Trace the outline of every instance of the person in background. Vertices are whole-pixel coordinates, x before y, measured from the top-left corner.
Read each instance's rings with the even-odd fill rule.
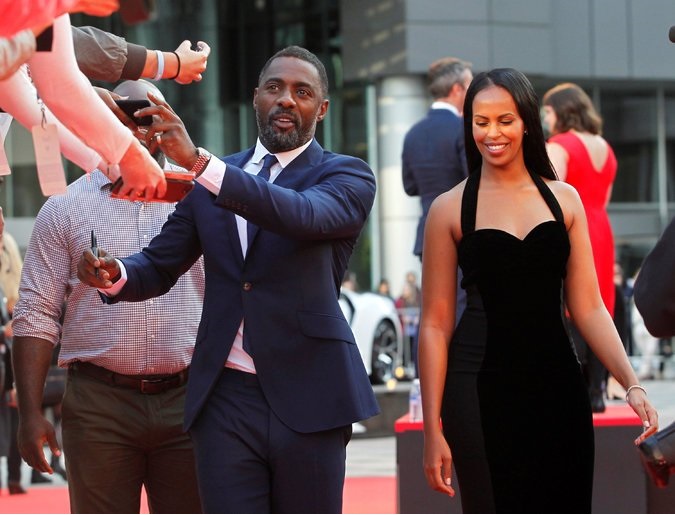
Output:
[[[0,456],[6,456],[8,490],[10,495],[27,493],[21,484],[21,458],[18,452],[17,443],[17,429],[18,419],[14,386],[14,377],[11,364],[12,330],[12,311],[18,295],[18,286],[17,279],[20,275],[22,262],[18,247],[10,233],[6,231],[2,208],[0,208],[0,381]],[[0,176],[0,184],[4,183],[4,178]]]
[[[467,174],[462,123],[462,111],[466,91],[473,77],[471,63],[454,57],[446,57],[434,61],[429,67],[427,76],[429,93],[434,100],[426,116],[410,128],[404,138],[402,156],[402,177],[404,190],[410,196],[420,196],[421,214],[418,223],[413,253],[422,260],[425,223],[431,203],[438,195],[447,191],[466,178]],[[465,304],[465,296],[462,290],[458,290],[457,309],[456,318],[460,316]]]
[[[637,372],[639,380],[651,380],[655,379],[657,373],[655,364],[660,348],[660,339],[652,335],[646,326],[642,315],[636,306],[635,301],[635,297],[631,303],[631,317],[633,341],[635,349],[640,355],[640,363]],[[635,275],[635,282],[639,277],[640,271],[639,268]]]
[[[378,294],[391,299],[393,300],[391,293],[389,281],[385,278],[382,278],[378,284],[378,286],[376,292]]]
[[[627,283],[622,266],[617,262],[614,266],[615,306],[613,320],[618,333],[623,343],[627,354],[632,355],[633,340],[629,296]],[[623,400],[625,396],[625,391],[616,380],[610,374],[605,374],[606,386],[606,395],[609,400]]]
[[[428,215],[423,256],[422,313],[419,356],[424,423],[424,471],[430,487],[452,497],[451,470],[454,463],[460,485],[463,512],[485,513],[590,513],[593,485],[594,435],[591,409],[585,382],[566,328],[563,302],[586,341],[627,391],[626,400],[639,417],[645,429],[639,440],[658,430],[658,418],[634,372],[600,294],[595,272],[584,207],[573,187],[557,179],[546,152],[537,96],[529,80],[517,70],[504,68],[478,74],[468,88],[464,108],[464,124],[469,178],[435,200]],[[456,265],[462,266],[468,298],[461,320],[455,325]],[[532,431],[522,420],[532,415]]]
[[[615,304],[614,264],[615,260],[614,239],[607,210],[617,169],[617,161],[610,145],[602,136],[602,120],[588,96],[578,85],[571,83],[562,83],[547,91],[543,97],[543,122],[550,135],[547,145],[548,154],[559,178],[573,186],[578,192],[585,210],[596,272],[603,301],[609,313],[613,316]],[[604,399],[606,387],[605,379],[607,371],[574,326],[572,326],[573,338],[586,375],[593,412],[605,411]]]
[[[167,295],[141,303],[105,306],[97,292],[77,280],[77,264],[84,250],[91,247],[93,232],[99,244],[124,255],[142,249],[159,231],[176,205],[169,203],[142,203],[111,198],[111,181],[98,170],[71,183],[66,194],[51,196],[39,212],[27,251],[21,283],[21,294],[14,313],[14,365],[20,413],[19,446],[25,461],[38,472],[54,472],[43,453],[45,443],[57,457],[61,453],[52,424],[44,417],[42,407],[43,389],[55,346],[61,342],[58,365],[68,369],[68,379],[62,405],[62,434],[72,513],[139,513],[142,487],[146,492],[151,513],[198,513],[201,509],[197,485],[192,442],[182,427],[186,388],[204,293],[204,261],[196,259]],[[115,92],[133,99],[146,98],[150,90],[160,100],[160,91],[146,81],[120,83]],[[163,162],[161,152],[155,156]]]
[[[352,332],[339,304],[339,290],[352,252],[373,205],[376,189],[374,173],[361,159],[325,151],[314,138],[317,124],[325,117],[329,105],[326,68],[316,56],[302,47],[292,46],[278,51],[263,65],[252,100],[259,129],[256,146],[221,160],[193,144],[177,114],[164,101],[137,114],[161,117],[148,129],[148,142],[161,132],[161,148],[178,164],[196,174],[196,187],[178,205],[160,232],[140,253],[118,260],[100,248],[98,260],[90,251],[83,254],[77,275],[84,284],[103,289],[105,302],[137,301],[163,295],[195,260],[204,255],[207,291],[191,368],[184,421],[194,443],[201,496],[204,512],[275,513],[341,513],[347,447],[354,423],[379,413],[378,406]]]
[[[414,371],[415,377],[418,377],[418,335],[421,300],[421,292],[414,272],[408,272],[400,294],[396,299],[395,303],[404,332],[404,335],[408,343],[414,367]]]

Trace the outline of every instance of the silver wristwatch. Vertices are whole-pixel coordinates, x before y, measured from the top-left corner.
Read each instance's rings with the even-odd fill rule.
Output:
[[[193,173],[195,178],[199,177],[203,172],[207,166],[211,158],[211,153],[201,147],[197,147],[197,153],[198,157],[195,163],[189,171],[189,172]]]

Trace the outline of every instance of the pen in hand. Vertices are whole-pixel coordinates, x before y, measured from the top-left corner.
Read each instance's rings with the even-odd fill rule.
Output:
[[[96,258],[98,258],[98,253],[97,240],[93,230],[91,232],[91,251]],[[99,270],[97,267],[95,270],[95,277],[98,278],[99,276]]]

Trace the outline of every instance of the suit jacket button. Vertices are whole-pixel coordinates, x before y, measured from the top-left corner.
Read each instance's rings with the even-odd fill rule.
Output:
[[[250,291],[252,288],[252,284],[249,282],[244,282],[243,287],[244,291]]]

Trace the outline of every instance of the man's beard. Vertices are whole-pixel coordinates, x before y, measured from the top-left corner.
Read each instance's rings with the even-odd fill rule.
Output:
[[[256,118],[258,129],[260,139],[266,149],[273,153],[277,153],[292,150],[298,148],[309,141],[313,137],[316,127],[316,119],[310,126],[302,128],[298,122],[293,130],[282,132],[276,131],[273,126],[273,121],[270,114],[266,120],[261,119],[260,113],[256,109]],[[297,122],[297,116],[292,117]]]

